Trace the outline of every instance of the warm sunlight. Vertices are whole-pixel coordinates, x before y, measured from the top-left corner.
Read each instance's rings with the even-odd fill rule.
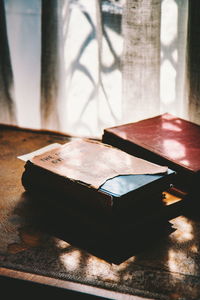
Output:
[[[120,279],[115,271],[115,270],[110,263],[105,262],[105,261],[95,257],[92,256],[88,259],[87,268],[89,276],[97,276],[101,277],[105,280],[110,280],[114,282],[116,282]]]
[[[183,93],[182,86],[186,86],[186,62],[185,58],[186,54],[187,32],[187,22],[188,0],[181,1],[169,0],[163,0],[161,8],[162,12],[161,25],[161,58],[160,81],[161,112],[169,111],[173,114],[184,113],[184,105],[183,105],[186,95]],[[177,104],[177,100],[181,101],[178,108]]]
[[[185,158],[186,152],[185,153],[185,148],[182,144],[177,141],[173,139],[165,139],[167,140],[163,141],[163,149],[166,154],[169,153],[172,159],[178,159]]]
[[[172,235],[171,233],[171,238],[176,241],[181,243],[192,240],[194,237],[193,233],[193,229],[192,225],[189,220],[185,217],[183,216],[181,216],[173,220],[173,224],[176,229],[177,227],[177,229]]]
[[[173,125],[169,120],[169,122],[165,121],[167,122],[163,122],[162,127],[164,129],[173,131],[178,132],[180,132],[182,130],[181,127],[182,126],[176,126],[178,125],[174,123]]]
[[[195,261],[184,251],[183,251],[176,249],[177,250],[170,249],[168,253],[168,266],[170,271],[172,272],[176,272],[186,274],[194,274],[196,267]]]
[[[70,244],[63,240],[55,238],[54,240],[57,248],[62,249],[66,249],[70,247],[71,247]]]
[[[116,118],[120,118],[121,108],[121,73],[117,62],[122,53],[123,41],[121,33],[114,30],[110,23],[107,24],[108,20],[107,15],[109,14],[108,7],[102,6],[104,22],[103,28],[100,26],[98,18],[96,14],[96,2],[82,0],[68,5],[68,7],[63,7],[62,18],[60,22],[65,30],[62,33],[65,38],[60,53],[59,62],[62,73],[59,80],[60,90],[59,96],[61,121],[64,129],[66,127],[68,132],[73,131],[76,127],[80,135],[89,135],[88,128],[93,128],[94,135],[98,126]],[[120,20],[121,16],[121,10],[114,16]],[[109,8],[110,10],[112,5],[110,3]]]
[[[79,266],[81,254],[80,250],[76,250],[76,249],[69,252],[67,252],[60,255],[60,259],[61,263],[65,266],[66,269],[71,271],[76,270]]]

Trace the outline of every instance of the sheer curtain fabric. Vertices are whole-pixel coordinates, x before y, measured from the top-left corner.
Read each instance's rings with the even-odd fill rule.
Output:
[[[104,128],[124,123],[136,121],[163,113],[168,112],[200,124],[199,110],[199,75],[198,60],[199,36],[198,29],[199,15],[198,11],[199,5],[198,1],[180,0],[142,0],[138,1],[130,0],[104,0],[100,1],[82,0],[0,0],[1,27],[0,25],[0,123],[16,124],[23,127],[50,129],[80,136],[101,137]]]

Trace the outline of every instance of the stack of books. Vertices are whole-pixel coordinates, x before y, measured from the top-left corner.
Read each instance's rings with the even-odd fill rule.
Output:
[[[129,154],[113,146],[90,139],[77,139],[62,145],[56,145],[51,149],[40,150],[40,154],[35,153],[26,157],[25,169],[22,175],[22,183],[26,191],[37,199],[45,199],[47,206],[53,204],[56,213],[60,214],[60,221],[63,232],[67,232],[68,237],[63,237],[78,246],[82,246],[97,255],[115,262],[119,261],[137,253],[157,240],[162,236],[173,231],[169,220],[178,215],[177,203],[167,206],[165,205],[164,194],[173,184],[176,172],[166,165],[160,165]],[[79,244],[79,235],[83,243]]]

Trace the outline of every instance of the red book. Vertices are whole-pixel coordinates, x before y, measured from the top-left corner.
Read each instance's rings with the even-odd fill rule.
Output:
[[[187,190],[187,189],[195,181],[196,184],[199,179],[200,169],[200,126],[167,113],[161,115],[136,122],[117,126],[105,129],[102,139],[104,143],[110,144],[123,150],[131,154],[161,165],[166,165],[177,172],[176,184]]]

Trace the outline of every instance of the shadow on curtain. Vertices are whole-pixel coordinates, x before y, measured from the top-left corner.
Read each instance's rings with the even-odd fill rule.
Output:
[[[104,0],[100,1],[80,0],[0,0],[1,21],[0,34],[1,44],[0,51],[0,104],[1,108],[0,123],[13,123],[23,127],[51,129],[79,136],[100,137],[104,128],[138,120],[163,113],[168,112],[200,124],[199,111],[198,32],[198,1],[190,1],[188,7],[188,0],[140,0]],[[16,119],[14,115],[14,103],[16,107]],[[188,24],[188,8],[189,10],[189,27]],[[14,92],[11,91],[14,82]]]

